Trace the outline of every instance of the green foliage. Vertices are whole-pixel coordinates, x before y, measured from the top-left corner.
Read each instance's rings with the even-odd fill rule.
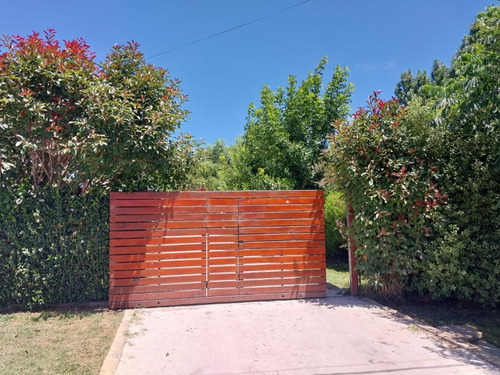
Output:
[[[166,70],[146,63],[136,43],[130,43],[124,46],[115,46],[102,65],[101,70],[102,79],[95,85],[90,93],[88,115],[93,121],[96,133],[103,135],[106,142],[106,147],[101,147],[95,157],[96,172],[106,177],[112,190],[158,190],[175,189],[182,185],[183,177],[192,165],[193,147],[190,136],[172,138],[173,132],[177,130],[188,114],[181,108],[187,97],[181,93],[178,80],[170,78]]]
[[[279,87],[275,94],[266,84],[260,94],[260,108],[252,103],[249,108],[245,132],[241,141],[235,149],[239,156],[234,161],[240,182],[237,188],[280,189],[307,189],[316,188],[323,175],[323,171],[319,161],[327,142],[327,137],[333,130],[332,121],[346,117],[348,113],[352,85],[347,82],[347,68],[336,67],[333,75],[323,92],[323,71],[327,61],[324,57],[317,67],[301,84],[297,85],[296,77],[290,76],[287,88]]]
[[[337,191],[326,191],[325,194],[324,212],[325,218],[325,238],[326,254],[327,258],[332,259],[346,261],[348,254],[347,250],[345,246],[345,242],[339,230],[339,225],[340,225],[345,227],[346,215],[346,202],[341,192]]]
[[[14,193],[4,189],[0,190],[0,203],[2,207],[0,214],[0,276],[0,305],[19,304],[32,307],[56,303],[107,299],[108,289],[108,250],[109,224],[109,200],[106,193],[98,191],[92,191],[83,196],[76,196],[70,189],[38,188],[36,193],[26,189],[19,189]]]
[[[32,186],[78,187],[102,186],[116,190],[133,190],[174,188],[182,184],[182,177],[191,164],[190,138],[173,139],[172,135],[188,114],[181,107],[186,98],[180,91],[179,82],[170,78],[166,70],[147,64],[135,43],[114,47],[101,66],[95,63],[88,45],[81,39],[65,42],[63,48],[59,44],[52,29],[42,39],[36,32],[26,38],[20,36],[6,37],[0,43],[0,183],[12,186],[30,181]]]
[[[440,169],[439,185],[448,196],[448,204],[441,209],[442,221],[435,226],[436,232],[426,246],[426,257],[412,279],[411,289],[431,296],[436,299],[451,298],[495,305],[500,301],[500,113],[500,7],[494,6],[478,15],[452,62],[448,76],[422,88],[423,99],[415,98],[410,102],[407,110],[428,123],[425,141],[428,153]]]
[[[236,143],[229,148],[229,152],[231,156],[231,162],[224,170],[223,175],[226,179],[229,189],[234,190],[286,190],[293,189],[293,185],[291,181],[285,177],[275,176],[263,167],[257,167],[253,164],[254,156],[249,151],[248,145],[243,138],[239,138]],[[284,164],[282,167],[287,168]]]
[[[181,108],[187,97],[180,92],[179,81],[170,78],[166,70],[147,64],[136,43],[114,47],[102,64],[96,64],[88,45],[81,39],[66,42],[61,46],[50,29],[42,39],[37,32],[25,38],[20,36],[4,37],[0,42],[0,205],[0,304],[22,304],[30,307],[63,302],[105,299],[107,295],[108,273],[108,240],[109,202],[107,196],[108,190],[155,190],[178,189],[186,186],[186,177],[195,164],[195,144],[189,135],[173,136],[188,113]]]
[[[429,79],[425,70],[424,71],[418,70],[417,74],[414,77],[410,68],[409,70],[401,74],[401,80],[397,85],[395,91],[395,95],[399,100],[401,104],[405,105],[411,100],[413,96],[417,95],[423,86],[429,83]]]
[[[410,275],[414,270],[416,265],[423,257],[422,241],[429,232],[429,225],[433,219],[441,199],[440,193],[435,186],[436,168],[429,163],[424,149],[418,149],[419,141],[412,128],[406,126],[403,109],[396,100],[386,101],[379,99],[376,93],[370,97],[367,109],[361,109],[354,115],[351,123],[345,121],[337,123],[338,131],[332,138],[328,155],[329,165],[335,185],[349,199],[354,211],[354,220],[348,231],[354,238],[356,246],[356,268],[374,290],[378,294],[386,298],[400,297]]]
[[[332,121],[346,117],[348,113],[352,85],[347,82],[347,68],[336,67],[330,82],[323,88],[323,72],[327,61],[325,57],[320,62],[314,72],[298,85],[296,77],[290,75],[287,88],[281,87],[274,93],[266,84],[260,94],[260,107],[250,104],[244,135],[229,147],[219,140],[212,146],[198,148],[196,152],[197,165],[189,176],[187,186],[191,188],[204,188],[208,190],[252,190],[307,189],[317,188],[324,175],[321,159],[322,153],[327,144],[327,137],[333,130]]]
[[[26,38],[18,36],[4,38],[0,45],[0,179],[9,180],[13,183],[30,180],[33,186],[53,185],[59,187],[71,180],[80,183],[76,178],[75,172],[83,168],[83,155],[104,143],[101,136],[92,131],[92,125],[85,117],[85,93],[95,79],[94,75],[97,69],[88,46],[81,40],[66,41],[64,47],[60,47],[52,31],[48,31],[44,40],[36,32]]]
[[[217,191],[230,190],[227,174],[231,166],[231,147],[227,146],[223,140],[218,138],[213,145],[209,145],[199,144],[195,151],[193,167],[188,174],[185,185],[187,189],[196,190],[204,189],[210,191]]]

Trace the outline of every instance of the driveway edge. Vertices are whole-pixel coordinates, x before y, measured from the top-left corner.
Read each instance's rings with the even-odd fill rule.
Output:
[[[500,368],[500,348],[499,348],[482,340],[477,341],[473,343],[469,342],[465,339],[460,340],[460,338],[452,335],[442,329],[430,325],[417,319],[386,306],[381,305],[385,310],[391,313],[395,316],[409,321],[413,321],[415,326],[419,329],[428,333],[435,337],[436,339],[444,341],[453,347],[462,349],[470,352],[474,354],[491,365]]]
[[[99,375],[114,375],[117,369],[122,353],[126,340],[126,335],[133,317],[134,317],[134,312],[133,308],[128,310],[125,310],[125,312],[119,327],[114,338],[109,351],[104,361],[100,371]]]

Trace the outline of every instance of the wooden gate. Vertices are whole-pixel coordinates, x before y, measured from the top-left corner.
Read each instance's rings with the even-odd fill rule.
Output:
[[[110,210],[110,275],[109,308],[128,308],[242,301],[326,297],[326,289],[323,199],[323,191],[239,191],[231,192],[111,193]]]

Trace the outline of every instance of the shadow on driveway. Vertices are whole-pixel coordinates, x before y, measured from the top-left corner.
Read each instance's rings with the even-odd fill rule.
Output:
[[[329,374],[499,374],[499,369],[483,361],[471,352],[450,346],[416,325],[413,320],[382,306],[371,300],[339,296],[331,296],[324,299],[258,302],[172,307],[136,310],[128,331],[127,341],[124,347],[116,374],[120,375],[137,374],[212,374],[236,375],[257,374]]]

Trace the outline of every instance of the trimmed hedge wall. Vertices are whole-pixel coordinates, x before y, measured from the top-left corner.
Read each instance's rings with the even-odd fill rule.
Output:
[[[33,191],[20,192],[19,188],[15,193],[2,189],[0,193],[0,305],[23,305],[31,308],[50,304],[99,300],[106,300],[108,295],[108,266],[109,196],[107,192],[95,191],[80,196],[71,191],[57,190],[50,187]]]

